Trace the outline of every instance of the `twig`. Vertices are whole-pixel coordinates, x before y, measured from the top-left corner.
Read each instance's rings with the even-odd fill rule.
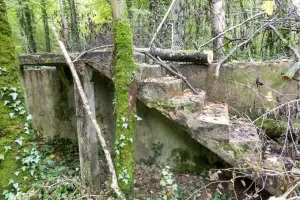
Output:
[[[264,14],[264,12],[260,12],[262,13],[259,13],[253,16],[242,22],[241,23],[234,26],[219,34],[213,38],[203,44],[198,47],[198,49],[199,49],[204,46],[218,38],[228,32],[244,24],[260,15]]]
[[[232,54],[235,53],[236,50],[242,46],[246,44],[261,31],[264,27],[270,23],[270,22],[267,24],[262,25],[259,29],[258,29],[249,37],[248,38],[248,39],[234,47],[224,58],[220,60],[216,66],[216,70],[214,76],[215,79],[218,79],[219,75],[219,71],[222,64],[230,57],[231,57]]]
[[[300,100],[300,99],[295,99],[297,100],[290,101],[286,103],[279,105],[281,106],[276,107],[273,109],[265,113],[259,117],[257,118],[253,121],[252,120],[252,124],[253,124],[260,119],[270,114],[278,109],[279,109],[285,106],[286,105],[296,102],[299,102]]]
[[[169,14],[172,9],[172,8],[177,0],[173,0],[170,6],[161,22],[158,27],[150,43],[150,47],[151,47],[154,41],[155,40],[158,33],[162,27],[162,26],[167,18]]]
[[[277,35],[284,43],[286,45],[293,51],[296,57],[298,62],[300,61],[300,56],[298,51],[290,44],[289,43],[282,35],[283,34],[280,34],[274,26],[270,24],[271,25],[267,25],[272,29],[273,29],[273,30]]]
[[[61,50],[68,64],[76,85],[79,92],[80,97],[83,103],[83,106],[86,112],[95,128],[98,138],[104,151],[109,168],[110,171],[112,175],[112,182],[111,187],[115,192],[117,196],[121,199],[124,199],[123,195],[119,188],[116,173],[110,153],[107,147],[106,142],[102,135],[101,130],[94,116],[93,115],[89,105],[88,102],[87,98],[85,94],[81,83],[73,63],[64,45],[60,40],[58,35],[54,27],[52,27],[53,32]]]

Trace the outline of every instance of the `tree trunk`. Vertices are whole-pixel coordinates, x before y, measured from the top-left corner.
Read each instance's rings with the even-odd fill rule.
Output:
[[[19,145],[15,143],[15,140],[21,136],[25,138],[25,142],[29,135],[22,133],[25,121],[25,115],[20,115],[11,108],[9,108],[10,103],[6,106],[3,101],[9,101],[13,103],[19,100],[22,102],[18,106],[25,106],[24,102],[22,85],[18,66],[16,60],[11,28],[8,21],[6,6],[4,0],[0,0],[0,70],[0,90],[3,95],[0,99],[0,154],[4,155],[4,160],[0,160],[0,194],[2,195],[4,190],[10,190],[9,181],[12,177],[13,173],[20,170],[20,166],[21,162],[15,159],[20,150]],[[29,178],[31,176],[25,172],[17,176],[13,177],[14,181],[18,183],[20,187],[24,187],[24,176],[28,175]],[[12,93],[17,93],[18,95],[14,101],[9,94]],[[9,145],[12,149],[4,153],[4,147]],[[15,113],[14,117],[12,120],[8,113]],[[10,90],[15,87],[16,91]],[[6,90],[2,89],[6,87]]]
[[[172,9],[172,22],[173,20],[172,29],[172,45],[171,49],[176,50],[180,50],[185,48],[184,43],[184,31],[185,33],[183,21],[184,18],[183,13],[183,5],[181,4],[185,3],[181,0],[177,0],[174,5]]]
[[[63,0],[59,0],[60,11],[61,15],[62,28],[64,43],[68,51],[70,49],[69,40],[69,28],[66,15],[65,12],[64,4]]]
[[[77,18],[77,13],[76,9],[75,2],[74,0],[69,0],[71,13],[71,37],[72,35],[71,47],[73,51],[80,51],[81,49],[81,45],[80,41],[79,30]]]
[[[32,15],[32,11],[27,4],[24,9],[24,13],[26,18],[27,36],[28,37],[29,49],[30,53],[35,53],[37,52],[35,39],[34,36],[34,31],[32,23],[33,21]]]
[[[223,7],[223,1],[221,0],[210,0],[210,4],[212,12],[212,37],[214,37],[225,31],[225,13]],[[223,55],[224,51],[225,51],[223,42],[224,38],[224,36],[223,35],[214,40],[213,46],[214,44],[214,48],[215,54],[217,61]]]
[[[17,12],[18,18],[18,20],[19,22],[21,35],[23,38],[25,46],[25,50],[27,54],[30,53],[29,48],[29,44],[27,39],[27,35],[25,19],[23,9],[21,6],[20,8],[18,8],[18,14]],[[19,5],[22,5],[22,2],[18,2],[21,4]]]
[[[41,8],[43,20],[44,26],[45,41],[46,47],[46,52],[51,52],[50,34],[49,29],[48,16],[46,10],[46,0],[41,0]]]
[[[117,115],[116,138],[115,150],[116,154],[114,162],[116,169],[117,175],[119,178],[119,184],[122,191],[127,197],[127,199],[133,199],[134,185],[135,148],[135,129],[134,125],[135,121],[134,115],[135,111],[135,102],[137,91],[137,83],[133,75],[136,70],[136,65],[133,56],[133,46],[132,35],[129,22],[127,21],[125,13],[126,9],[126,1],[122,0],[117,2],[117,0],[113,0],[111,1],[113,12],[113,16],[115,21],[113,30],[114,36],[114,48],[113,59],[115,66],[115,78],[114,82],[115,86],[115,94]]]
[[[162,49],[156,48],[150,51],[150,53],[156,57],[160,57],[163,60],[171,61],[184,62],[192,62],[198,64],[211,64],[213,61],[213,52],[209,50],[205,51],[187,50],[177,50]]]

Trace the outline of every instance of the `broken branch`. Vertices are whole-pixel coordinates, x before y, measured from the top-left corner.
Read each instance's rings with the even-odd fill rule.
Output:
[[[136,48],[133,50],[140,52],[147,52],[154,56],[155,57],[159,57],[163,60],[171,61],[184,62],[192,62],[198,64],[211,64],[213,61],[213,52],[210,50],[205,50],[201,51],[195,50],[173,50],[169,49],[151,48],[153,49],[145,48]]]
[[[61,50],[64,56],[69,67],[73,77],[81,99],[83,103],[83,106],[86,112],[95,128],[98,138],[104,151],[109,168],[110,171],[112,175],[112,182],[111,187],[120,199],[124,199],[123,195],[119,188],[116,174],[112,159],[104,138],[102,135],[101,130],[94,116],[88,103],[88,101],[83,89],[83,88],[76,70],[72,61],[62,41],[60,41],[59,37],[54,27],[52,27],[53,32]]]
[[[293,64],[292,67],[290,67],[287,71],[282,77],[283,80],[287,80],[288,81],[292,79],[293,79],[293,78],[295,74],[300,68],[300,62],[297,62]]]
[[[153,60],[155,62],[164,68],[168,71],[173,75],[178,77],[178,78],[182,79],[193,92],[193,93],[197,95],[199,94],[197,90],[187,81],[186,77],[185,77],[179,72],[174,70],[170,67],[164,62],[160,59],[160,57],[157,58],[149,53],[150,52],[144,51],[140,51],[138,52],[143,53]]]

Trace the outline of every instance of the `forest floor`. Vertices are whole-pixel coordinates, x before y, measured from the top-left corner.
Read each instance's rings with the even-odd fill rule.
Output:
[[[255,192],[255,188],[251,181],[246,179],[236,179],[232,185],[231,177],[220,173],[218,180],[212,181],[211,176],[208,172],[200,174],[184,173],[178,173],[169,171],[167,175],[173,180],[170,186],[177,185],[176,191],[171,189],[173,187],[164,186],[161,183],[162,180],[166,180],[163,172],[166,166],[137,164],[135,170],[135,199],[156,200],[163,199],[164,195],[170,199],[185,200],[183,199],[200,200],[223,200],[236,199],[240,200],[249,199],[261,199],[265,200],[269,198],[269,193],[263,191],[254,197],[250,198]],[[78,199],[78,194],[81,198],[79,199],[113,199],[111,190],[109,187],[110,180],[109,176],[110,174],[105,162],[101,162],[101,172],[100,179],[102,184],[99,191],[92,191],[80,185],[72,183],[80,183],[79,172],[79,156],[76,141],[71,142],[60,139],[53,139],[39,144],[39,150],[44,160],[41,164],[44,168],[43,175],[48,178],[38,181],[48,184],[44,187],[49,189],[43,192],[43,195],[48,192],[50,194],[58,190],[63,193],[71,199]],[[68,180],[75,186],[71,189],[62,189],[69,185]],[[59,185],[51,183],[49,176],[55,183],[59,179],[63,184]],[[100,153],[101,160],[104,160],[104,155]],[[89,193],[92,196],[86,196],[90,198],[82,198]],[[56,185],[56,187],[48,188],[52,185]],[[65,180],[61,180],[63,176]]]

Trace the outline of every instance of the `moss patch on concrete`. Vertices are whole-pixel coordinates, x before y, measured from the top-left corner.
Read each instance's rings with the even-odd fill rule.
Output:
[[[287,123],[282,121],[276,121],[272,119],[265,119],[263,120],[261,119],[257,121],[256,120],[255,124],[257,127],[261,127],[262,129],[265,133],[267,135],[271,138],[277,138],[281,136],[286,131],[287,127],[286,128]]]
[[[115,46],[114,53],[116,65],[115,72],[115,94],[117,113],[116,142],[115,151],[116,151],[115,164],[121,190],[127,195],[130,195],[133,191],[134,187],[134,172],[135,150],[135,143],[134,145],[135,134],[134,121],[135,105],[128,106],[131,98],[135,98],[133,94],[129,94],[129,88],[134,79],[134,74],[136,70],[136,65],[133,56],[133,46],[131,30],[129,23],[118,21],[114,21],[114,34]]]
[[[186,149],[178,148],[172,150],[170,158],[175,165],[174,164],[174,169],[181,172],[183,171],[188,172],[195,172],[197,173],[209,171],[210,169],[215,167],[223,162],[219,157],[211,152],[206,151],[202,152],[200,152],[197,155],[190,151]]]

